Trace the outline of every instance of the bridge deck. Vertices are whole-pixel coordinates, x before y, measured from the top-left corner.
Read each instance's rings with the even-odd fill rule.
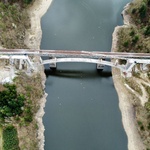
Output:
[[[134,53],[116,52],[109,52],[91,51],[84,51],[66,50],[38,50],[30,49],[32,50],[26,49],[0,49],[0,55],[37,55],[41,56],[58,57],[71,57],[88,58],[118,58],[122,59],[135,58],[146,59],[150,59],[150,53]]]

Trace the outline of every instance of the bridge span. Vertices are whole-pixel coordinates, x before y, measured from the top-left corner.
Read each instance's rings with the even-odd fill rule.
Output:
[[[119,69],[124,72],[131,72],[133,67],[138,63],[142,65],[144,67],[143,68],[148,64],[150,64],[150,54],[148,53],[135,53],[115,52],[110,52],[90,51],[85,51],[65,50],[36,50],[30,49],[32,50],[26,49],[0,49],[0,59],[9,59],[11,63],[12,62],[17,59],[20,60],[20,69],[23,62],[24,64],[25,62],[28,64],[29,68],[34,69],[34,66],[32,61],[30,58],[30,56],[48,56],[47,60],[41,60],[41,64],[50,64],[51,69],[52,68],[56,68],[56,63],[65,62],[78,62],[93,63],[97,64],[97,69],[102,69],[104,65],[109,65],[107,66],[115,67]],[[125,65],[119,63],[119,60],[126,60],[126,64],[123,64]]]
[[[68,50],[44,50],[22,49],[0,49],[0,55],[37,55],[41,56],[58,57],[64,57],[62,58],[71,57],[75,57],[84,58],[82,57],[89,58],[111,58],[126,59],[133,58],[146,59],[150,59],[150,54],[148,53],[135,53],[117,52],[109,52],[91,51],[86,51]]]

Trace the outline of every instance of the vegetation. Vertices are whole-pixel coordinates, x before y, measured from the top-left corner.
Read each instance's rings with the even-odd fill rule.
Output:
[[[0,2],[7,4],[6,3],[11,5],[15,3],[20,4],[22,6],[26,5],[25,6],[27,5],[25,4],[29,4],[34,0],[0,0]]]
[[[150,13],[150,9],[149,0],[138,0],[136,1],[131,3],[131,7],[129,8],[128,12],[132,18],[133,23],[140,28],[142,28],[144,24],[145,25],[149,25],[149,19],[150,19],[149,17]],[[139,24],[140,23],[142,24]]]
[[[0,45],[6,48],[26,48],[28,47],[24,44],[25,32],[30,26],[30,23],[27,11],[26,9],[22,9],[22,8],[18,3],[14,3],[10,5],[9,3],[4,3],[0,2],[0,38]]]
[[[123,52],[130,52],[149,53],[150,51],[150,16],[150,0],[138,0],[131,3],[129,9],[127,10],[127,14],[131,16],[131,26],[127,28],[122,28],[118,34],[120,41],[119,39],[118,45],[119,43],[118,51]]]
[[[6,118],[14,117],[15,120],[20,123],[21,127],[23,125],[28,125],[33,119],[33,115],[38,109],[39,104],[37,102],[36,104],[36,99],[40,99],[41,98],[43,94],[42,87],[41,83],[37,83],[35,82],[40,82],[40,75],[35,76],[33,77],[29,77],[26,75],[22,73],[19,76],[14,79],[15,84],[5,84],[2,89],[2,87],[1,86],[2,91],[0,91],[0,118],[3,119],[8,119]]]
[[[19,149],[18,147],[14,145],[18,145],[17,138],[15,136],[17,137],[17,130],[19,133],[18,137],[20,142],[21,140],[20,148],[21,149],[30,149],[34,150],[38,149],[37,132],[38,126],[36,121],[34,117],[34,115],[37,111],[39,109],[39,105],[38,100],[42,97],[43,93],[43,90],[41,82],[41,78],[40,74],[36,74],[31,77],[28,76],[22,72],[21,72],[17,74],[19,75],[14,79],[14,84],[5,84],[4,86],[0,85],[0,110],[1,118],[0,123],[2,127],[3,131],[3,144],[4,150],[10,149],[12,143],[14,146],[14,150],[15,150]],[[7,138],[8,135],[11,138]],[[33,140],[28,140],[28,139],[32,139]],[[13,146],[12,149],[13,150]]]
[[[39,108],[40,105],[39,100],[43,94],[43,88],[41,82],[41,75],[36,74],[31,77],[27,76],[24,72],[20,72],[14,80],[14,84],[10,85],[0,85],[0,124],[3,131],[3,144],[0,143],[0,150],[2,145],[4,150],[11,150],[26,149],[37,150],[38,146],[37,131],[38,127],[37,123],[35,119],[35,114]],[[30,28],[30,22],[28,14],[27,9],[34,0],[0,0],[0,45],[6,48],[28,48],[24,43],[25,36],[26,30]],[[18,131],[19,135],[16,135]],[[17,146],[19,142],[19,147]],[[0,142],[2,141],[0,138]]]
[[[0,92],[0,117],[3,118],[10,117],[14,116],[19,115],[23,112],[22,108],[24,105],[25,97],[22,95],[17,93],[16,88],[16,86],[14,85],[5,84],[4,86],[6,89]]]
[[[39,74],[35,76],[31,77],[28,76],[23,73],[20,73],[20,75],[14,79],[15,85],[16,83],[17,90],[18,92],[24,94],[26,99],[23,113],[20,117],[16,117],[16,120],[20,122],[20,125],[26,125],[32,121],[33,119],[33,114],[36,113],[39,107],[39,105],[36,100],[41,98],[43,94],[42,86],[41,83],[37,83],[42,81]]]
[[[140,130],[144,131],[145,130],[142,122],[140,121],[138,121],[138,124],[140,128]]]
[[[144,86],[146,91],[149,96],[148,98],[148,102],[145,103],[145,107],[149,114],[150,112],[150,87],[144,84],[142,85]]]
[[[11,125],[10,126],[6,126],[3,130],[3,150],[20,150],[19,146],[17,145],[19,145],[19,141],[17,135],[17,131],[15,127]]]
[[[136,0],[132,2],[131,2],[128,9],[126,10],[126,14],[131,17],[130,18],[130,25],[127,27],[123,28],[122,27],[118,33],[118,47],[117,51],[124,52],[150,53],[150,0]],[[142,106],[140,100],[139,102],[138,97],[130,99],[134,106],[135,110],[135,117],[137,121],[138,129],[139,132],[142,140],[145,145],[146,149],[149,150],[150,146],[150,136],[149,138],[150,132],[150,88],[147,84],[143,84],[141,85],[145,88],[148,98],[148,102],[146,102],[144,107]],[[149,82],[150,80],[150,73],[147,73],[147,77],[146,78],[145,73],[140,72],[137,72],[133,73],[134,78],[127,79],[125,82],[135,91],[141,95],[142,95],[142,91],[140,85],[137,84],[136,80],[141,79],[139,80],[144,80],[145,82]],[[135,97],[135,95],[132,96]]]
[[[0,85],[0,102],[2,105],[0,103],[0,125],[2,126],[3,134],[3,144],[0,143],[0,150],[2,145],[4,149],[14,150],[21,149],[27,149],[36,150],[38,149],[38,145],[37,132],[38,126],[34,116],[40,106],[39,101],[43,94],[43,88],[41,82],[41,75],[36,74],[31,77],[27,76],[23,71],[22,73],[18,73],[18,77],[14,78],[14,85],[6,85],[4,86]],[[26,8],[35,0],[0,0],[0,45],[6,48],[28,48],[24,43],[25,36],[26,30],[30,28],[30,22],[28,14]],[[18,144],[16,136],[17,138],[17,132],[19,132],[18,138],[19,142],[19,147],[17,146]],[[12,126],[12,128],[7,130],[7,126]],[[12,139],[6,137],[8,136]],[[3,99],[6,98],[6,101]],[[2,141],[0,138],[0,142]]]
[[[16,78],[15,77],[14,82],[17,88],[17,92],[20,93],[22,93],[25,97],[26,99],[24,108],[23,112],[20,116],[16,116],[15,119],[16,123],[20,126],[17,129],[20,134],[19,135],[19,140],[21,141],[20,148],[21,149],[30,149],[34,150],[38,149],[37,131],[38,127],[37,123],[35,119],[35,115],[39,109],[40,104],[39,101],[43,95],[43,88],[41,82],[41,76],[40,74],[36,74],[32,76],[27,76],[25,73],[21,72],[20,72]],[[28,139],[32,139],[33,140],[28,140]]]
[[[142,95],[143,94],[139,84],[132,79],[133,78],[129,78],[124,80],[126,81],[126,82],[130,87],[131,88],[139,94]]]
[[[145,37],[145,34],[149,33],[148,32],[147,30],[149,29],[144,30],[146,29],[144,28],[143,30],[145,31],[143,32],[141,34],[140,30],[139,30],[134,26],[133,26],[126,28],[122,28],[118,34],[118,35],[120,39],[118,42],[119,45],[118,50],[118,51],[123,52],[132,52],[143,53],[141,52],[145,53],[149,53],[150,51],[150,45],[149,40],[150,42],[150,37]],[[147,33],[144,33],[146,32],[147,32]]]

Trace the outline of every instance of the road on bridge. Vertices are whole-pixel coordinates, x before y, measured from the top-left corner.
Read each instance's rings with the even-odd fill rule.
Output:
[[[96,58],[119,58],[123,59],[134,58],[146,59],[150,59],[150,53],[134,53],[118,52],[108,52],[92,51],[86,51],[64,50],[42,50],[26,49],[0,49],[0,55],[37,55],[41,56],[58,57],[77,57]]]

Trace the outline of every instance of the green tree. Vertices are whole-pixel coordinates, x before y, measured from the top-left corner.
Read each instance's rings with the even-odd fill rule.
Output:
[[[0,117],[4,117],[3,118],[7,117],[11,117],[16,115],[20,115],[22,113],[22,109],[21,109],[24,105],[25,97],[22,95],[17,93],[16,88],[16,86],[15,85],[11,85],[7,84],[3,86],[6,88],[5,90],[0,92]]]

